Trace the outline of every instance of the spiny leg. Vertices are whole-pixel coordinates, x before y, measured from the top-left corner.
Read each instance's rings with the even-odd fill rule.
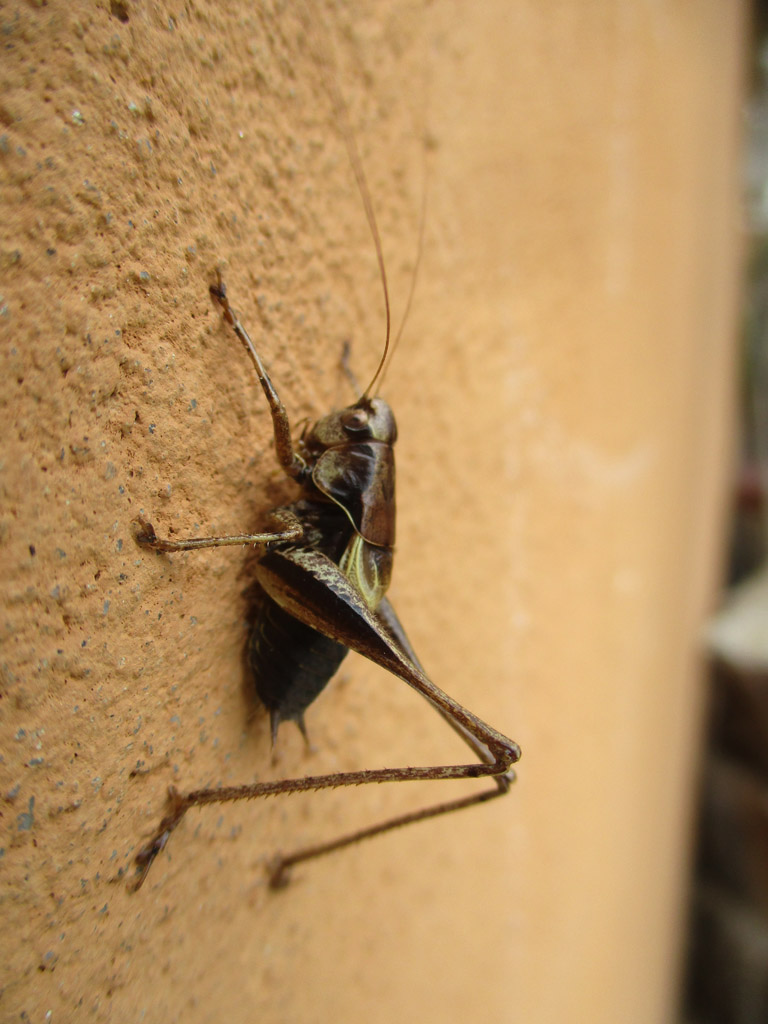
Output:
[[[283,884],[286,870],[293,865],[391,829],[488,800],[507,791],[511,780],[509,768],[519,755],[519,749],[510,740],[510,749],[492,764],[480,764],[376,769],[259,783],[230,787],[208,788],[181,794],[172,786],[169,791],[171,806],[151,840],[143,846],[137,855],[138,874],[133,886],[134,892],[141,887],[153,862],[166,846],[171,834],[190,808],[212,803],[225,803],[300,792],[386,782],[441,780],[495,776],[497,789],[408,814],[339,839],[275,859],[270,872],[270,883],[274,888]]]
[[[276,889],[286,886],[289,881],[290,869],[299,863],[314,859],[397,828],[487,802],[508,792],[516,776],[513,768],[502,774],[494,777],[495,787],[466,797],[426,807],[414,812],[406,813],[326,842],[314,844],[286,855],[278,854],[270,862],[269,887]],[[424,672],[420,662],[392,605],[385,597],[380,604],[376,614],[396,645],[407,655],[418,670]],[[449,713],[441,707],[434,707],[483,763],[494,762],[487,746],[465,728]]]
[[[495,778],[496,786],[493,790],[485,790],[469,796],[423,808],[417,811],[400,815],[366,828],[361,829],[330,841],[309,846],[286,855],[278,854],[271,861],[269,867],[269,888],[277,889],[285,887],[290,882],[290,869],[299,863],[314,859],[389,831],[425,820],[487,802],[508,792],[511,783],[515,777],[515,771],[511,770],[505,774]]]
[[[299,620],[374,661],[414,687],[448,721],[476,755],[480,763],[457,765],[377,769],[193,791],[177,798],[171,814],[164,818],[153,838],[136,857],[140,868],[139,886],[157,855],[165,847],[170,833],[190,807],[313,790],[371,783],[493,777],[497,788],[493,791],[400,817],[344,838],[278,859],[272,869],[272,885],[280,885],[289,866],[387,830],[486,800],[508,791],[513,775],[509,768],[521,757],[518,745],[477,717],[433,684],[420,668],[392,606],[384,601],[381,616],[371,611],[337,565],[321,553],[308,548],[273,551],[260,561],[258,579],[261,586]]]

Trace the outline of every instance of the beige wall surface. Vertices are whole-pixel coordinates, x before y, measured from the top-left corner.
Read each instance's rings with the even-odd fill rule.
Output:
[[[526,0],[330,3],[304,9],[288,3],[4,2],[0,159],[2,686],[0,694],[0,1020],[153,1022],[500,1021],[660,1024],[673,1018],[700,702],[696,642],[715,587],[729,445],[739,248],[738,153],[744,5],[713,0],[648,4]],[[406,686],[354,655],[307,715],[312,749],[287,725],[272,756],[267,722],[243,687],[244,596],[252,567],[240,548],[160,556],[137,548],[131,526],[142,509],[163,532],[237,532],[257,528],[270,508],[293,493],[274,463],[268,412],[248,362],[207,295],[218,264],[296,424],[350,400],[339,357],[347,339],[358,378],[371,375],[382,347],[383,311],[374,253],[320,65],[331,51],[379,219],[396,323],[403,314],[416,255],[426,163],[426,227],[415,302],[384,389],[398,416],[398,549],[391,596],[428,671],[440,686],[523,745],[518,782],[506,800],[402,831],[299,868],[285,891],[268,890],[264,866],[272,854],[463,790],[457,784],[372,787],[191,811],[137,895],[126,884],[137,849],[161,816],[166,789],[463,758],[459,741]]]

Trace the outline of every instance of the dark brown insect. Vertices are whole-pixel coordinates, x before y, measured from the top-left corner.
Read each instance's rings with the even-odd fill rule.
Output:
[[[467,744],[478,761],[472,764],[374,769],[180,793],[171,787],[170,807],[152,839],[138,852],[136,890],[141,886],[153,862],[187,811],[192,807],[294,792],[379,782],[492,777],[492,789],[394,818],[378,825],[274,859],[270,879],[273,888],[284,884],[291,866],[397,827],[483,802],[506,793],[515,776],[510,766],[520,757],[519,746],[461,706],[427,678],[386,595],[392,568],[395,533],[395,472],[393,448],[398,433],[391,407],[373,392],[388,356],[390,321],[388,291],[380,241],[367,187],[353,137],[347,130],[344,135],[375,243],[384,293],[387,326],[384,353],[373,379],[355,404],[321,418],[294,443],[287,413],[253,344],[231,306],[221,277],[209,290],[252,358],[272,414],[277,459],[285,473],[301,487],[297,501],[271,512],[274,532],[181,540],[159,539],[150,523],[142,519],[136,541],[160,553],[250,543],[260,552],[255,575],[263,596],[257,616],[249,623],[248,660],[257,693],[270,713],[273,741],[281,722],[292,719],[304,733],[304,712],[334,675],[349,649],[356,651],[418,689]],[[336,96],[337,112],[345,113]]]

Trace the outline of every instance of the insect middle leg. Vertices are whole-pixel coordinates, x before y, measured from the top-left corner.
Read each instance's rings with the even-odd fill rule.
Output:
[[[289,508],[282,508],[273,511],[270,516],[271,521],[282,526],[282,530],[266,533],[233,535],[175,540],[166,539],[158,537],[152,524],[142,517],[137,518],[139,529],[135,536],[136,541],[141,545],[157,551],[168,552],[232,545],[243,545],[247,544],[263,547],[273,544],[299,541],[305,530],[299,518]]]

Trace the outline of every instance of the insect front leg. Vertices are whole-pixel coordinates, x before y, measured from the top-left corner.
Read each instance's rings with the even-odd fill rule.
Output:
[[[212,297],[222,308],[225,320],[232,326],[235,332],[248,351],[255,365],[258,377],[268,402],[273,422],[276,454],[281,466],[287,475],[299,481],[307,472],[307,466],[304,460],[296,451],[292,442],[290,423],[284,406],[247,332],[239,320],[229,301],[224,283],[219,272],[217,284],[210,286],[209,290]]]

